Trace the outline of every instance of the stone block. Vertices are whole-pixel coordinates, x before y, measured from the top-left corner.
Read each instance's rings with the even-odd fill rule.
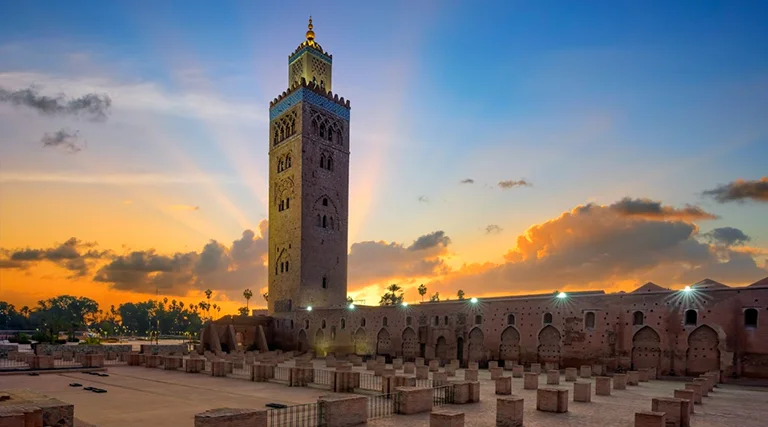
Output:
[[[428,379],[429,375],[429,368],[426,366],[416,366],[416,379]]]
[[[396,370],[393,368],[385,368],[382,372],[382,376],[384,377],[395,376],[396,374]]]
[[[648,368],[649,374],[649,378],[650,380],[654,380],[657,379],[657,368],[655,367],[650,367],[652,368]]]
[[[573,382],[577,380],[578,376],[578,372],[577,368],[570,367],[572,368],[566,368],[565,371],[565,381],[569,382]]]
[[[336,371],[332,373],[331,390],[337,393],[351,393],[360,386],[360,373],[351,371]],[[383,381],[383,384],[389,385],[388,381]],[[383,393],[389,393],[389,388],[388,390]],[[389,378],[385,378],[385,380],[389,380]]]
[[[83,363],[83,367],[96,368],[104,367],[104,354],[86,354]]]
[[[430,373],[431,372],[438,372],[439,370],[440,364],[439,360],[430,360],[428,365]]]
[[[387,365],[378,363],[374,365],[373,373],[374,371],[374,376],[382,376]]]
[[[595,394],[601,396],[609,396],[611,393],[611,378],[606,376],[599,376],[595,378]]]
[[[247,409],[221,408],[209,410],[195,415],[194,422],[194,427],[267,427],[267,410]]]
[[[512,369],[512,376],[515,378],[522,378],[524,373],[524,366],[522,365],[514,365]]]
[[[457,359],[451,359],[449,365],[454,367],[454,369],[459,369],[460,367],[460,361]]]
[[[455,377],[456,375],[456,368],[452,365],[446,365],[445,368],[445,373],[446,373],[448,377]]]
[[[478,381],[470,381],[469,384],[469,403],[476,403],[480,401],[480,382]]]
[[[539,388],[537,391],[537,410],[547,412],[563,413],[568,412],[568,390],[556,388]]]
[[[595,376],[600,376],[604,375],[604,367],[603,365],[595,364],[596,365],[592,365],[592,375]]]
[[[420,413],[425,412],[430,412],[432,408],[433,398],[433,389],[430,387],[400,387],[396,389],[399,396],[399,413],[405,415]]]
[[[690,427],[690,410],[685,402],[689,403],[691,402],[675,398],[653,398],[651,411],[665,413],[665,421],[667,427]]]
[[[333,368],[335,368],[337,365],[337,360],[333,357],[329,357],[326,357],[325,363],[326,361],[326,367]]]
[[[251,381],[258,382],[266,382],[270,379],[274,378],[275,365],[267,363],[257,363],[251,366]]]
[[[354,426],[367,423],[368,419],[368,397],[364,396],[335,394],[333,395],[319,396],[318,403],[325,417],[326,426],[334,426],[343,427]]]
[[[403,359],[399,358],[395,358],[392,364],[393,368],[397,370],[402,369],[403,365]]]
[[[491,378],[491,380],[495,380],[499,378],[503,375],[503,368],[495,367],[496,368],[491,368],[489,369]]]
[[[127,361],[129,366],[139,366],[140,364],[140,354],[136,353],[129,353],[128,356],[128,361]]]
[[[694,401],[695,397],[694,396],[695,392],[693,390],[683,389],[675,389],[674,392],[674,397],[680,399],[689,401],[688,408],[689,406],[689,413],[692,414],[694,413]]]
[[[0,409],[0,427],[25,427],[25,413],[21,410],[17,408],[11,407],[7,407]]]
[[[579,376],[584,379],[591,378],[592,373],[591,370],[591,366],[589,365],[582,365],[580,368]]]
[[[545,362],[544,365],[544,372],[546,372],[550,370],[559,370],[559,364],[555,362]]]
[[[490,370],[496,368],[498,368],[498,361],[489,361],[488,364],[488,369]]]
[[[375,366],[377,365],[376,360],[374,359],[370,359],[366,361],[366,369],[370,371],[373,371]]]
[[[415,364],[412,362],[405,362],[403,366],[403,370],[405,374],[414,374],[415,372]]]
[[[377,356],[376,359],[377,364],[386,364],[386,357],[384,356]]]
[[[289,386],[294,387],[306,387],[309,383],[313,381],[314,373],[314,369],[310,368],[298,367],[289,367]]]
[[[574,383],[574,396],[573,398],[575,402],[591,402],[592,388],[592,382],[587,382],[578,381]]]
[[[644,368],[638,370],[638,376],[639,382],[648,382],[649,380],[649,374],[648,369]]]
[[[430,415],[430,427],[464,427],[465,415],[463,412],[445,409],[433,409]]]
[[[163,366],[165,370],[176,370],[181,367],[183,363],[183,359],[179,356],[163,356]]]
[[[449,384],[453,384],[454,394],[454,404],[463,404],[470,403],[470,382],[466,381],[453,381]]]
[[[417,357],[416,359],[415,357],[415,363],[414,361],[415,366],[425,366],[425,359],[421,357]]]
[[[443,372],[434,372],[432,375],[432,383],[433,387],[437,386],[441,386],[447,384],[447,373]]]
[[[617,390],[624,390],[626,389],[627,379],[627,375],[625,374],[616,374],[612,377],[613,379],[613,388]]]
[[[708,392],[713,392],[715,382],[713,377],[709,375],[703,374],[705,375],[701,375],[697,378],[701,378],[706,380],[706,386],[708,390]]]
[[[685,389],[690,390],[694,392],[694,395],[693,400],[695,404],[701,404],[702,402],[702,385],[698,383],[687,383],[684,385]]]
[[[634,427],[666,427],[666,420],[665,413],[662,412],[645,411],[641,412],[635,412],[635,418]]]
[[[190,373],[199,373],[205,370],[205,359],[195,358],[190,358],[185,361],[185,372]]]
[[[345,362],[337,361],[336,367],[336,371],[347,372],[352,371],[352,364],[348,362]],[[313,368],[313,364],[310,362],[306,362],[302,363],[297,363],[297,367]],[[394,371],[394,369],[391,370]]]
[[[533,373],[537,374],[537,375],[541,373],[541,365],[538,363],[532,363],[530,366],[530,372]]]
[[[501,377],[496,379],[495,386],[495,393],[498,395],[511,395],[512,385],[512,377]]]
[[[639,385],[639,372],[637,371],[628,371],[627,374],[627,384],[631,386],[635,386]]]
[[[516,360],[505,360],[504,365],[504,370],[511,371],[512,371],[514,366],[518,364]]]
[[[40,355],[33,355],[32,358],[32,362],[29,367],[34,370],[43,369],[54,369],[54,356]]]
[[[223,360],[216,360],[211,362],[211,375],[215,377],[226,377],[228,372],[227,371],[227,361]]]
[[[695,378],[692,383],[699,384],[700,384],[701,388],[701,395],[707,398],[709,389],[708,384],[708,380],[704,378]]]
[[[464,379],[467,381],[477,381],[478,379],[478,370],[476,369],[466,369],[464,372]]]
[[[44,423],[43,410],[32,403],[26,403],[4,407],[0,407],[0,427],[43,427]]]
[[[523,427],[524,405],[524,400],[522,397],[512,396],[497,398],[496,423],[496,427]]]
[[[547,372],[547,384],[550,385],[559,385],[560,381],[560,375],[559,371],[555,370],[550,370],[548,371]]]
[[[524,376],[524,389],[527,390],[534,390],[538,389],[539,375],[535,373],[525,373]]]
[[[145,358],[145,367],[148,368],[159,368],[161,364],[162,360],[162,356],[156,355],[146,355]]]

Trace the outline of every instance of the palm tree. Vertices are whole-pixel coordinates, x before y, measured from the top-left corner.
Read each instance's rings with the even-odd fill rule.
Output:
[[[393,284],[387,287],[387,292],[382,296],[380,301],[380,305],[394,305],[399,304],[403,302],[404,296],[400,286],[396,284]]]
[[[418,293],[421,295],[422,299],[422,303],[424,299],[424,295],[426,295],[427,291],[427,287],[423,284],[421,284],[418,288]]]
[[[459,300],[464,300],[465,293],[464,292],[465,291],[461,290],[462,289],[458,290],[457,295]]]
[[[243,295],[246,300],[246,314],[248,311],[249,305],[249,301],[253,295],[252,291],[250,289],[246,289],[243,293]]]

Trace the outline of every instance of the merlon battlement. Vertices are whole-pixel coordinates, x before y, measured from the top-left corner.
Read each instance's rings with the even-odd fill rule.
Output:
[[[347,109],[350,109],[350,101],[345,99],[344,97],[339,97],[338,94],[334,94],[330,91],[325,91],[325,89],[318,84],[311,82],[307,82],[305,78],[302,77],[300,83],[295,83],[286,91],[285,91],[272,101],[270,103],[270,109],[298,90],[303,89],[307,89],[316,94],[321,96],[338,105]]]

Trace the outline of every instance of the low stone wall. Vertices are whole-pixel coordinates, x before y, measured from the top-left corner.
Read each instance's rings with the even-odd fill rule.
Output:
[[[17,352],[18,350],[18,345],[16,344],[0,344],[0,359],[4,359],[8,357],[8,353],[11,352]]]
[[[187,346],[182,344],[176,345],[164,345],[146,344],[142,344],[141,347],[140,353],[144,354],[159,355],[181,355],[188,354]]]
[[[74,354],[104,354],[108,352],[120,353],[125,352],[131,352],[132,346],[130,345],[68,345],[52,344],[38,343],[35,347],[35,354],[40,355],[49,355],[60,354],[63,352],[70,352]]]

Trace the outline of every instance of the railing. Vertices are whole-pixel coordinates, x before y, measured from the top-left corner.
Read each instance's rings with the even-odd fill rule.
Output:
[[[25,362],[21,361],[17,361],[4,358],[0,360],[0,370],[21,370],[30,369],[30,366]]]
[[[314,369],[314,378],[313,383],[323,385],[328,385],[328,386],[332,385],[333,376],[335,375],[335,371],[322,369]]]
[[[368,403],[368,420],[390,416],[398,413],[399,407],[399,393],[391,393],[389,394],[384,394],[372,396],[369,396]]]
[[[113,366],[118,365],[126,365],[127,363],[128,362],[120,361],[119,358],[115,358],[117,359],[109,360],[104,360],[105,367],[107,365]]]
[[[282,381],[286,381],[286,382],[290,381],[290,368],[286,367],[282,367],[276,366],[274,369],[274,379],[277,380]]]
[[[454,403],[454,399],[455,393],[454,385],[444,385],[442,386],[437,386],[433,388],[433,406],[441,406]]]
[[[360,373],[360,389],[370,390],[375,391],[381,391],[382,389],[381,377],[376,377],[375,375],[368,373]]]
[[[250,379],[251,369],[250,365],[249,365],[244,362],[241,363],[243,364],[239,367],[236,366],[234,362],[233,361],[233,366],[232,375],[242,377],[246,377]]]
[[[278,409],[269,409],[267,412],[268,427],[317,427],[321,425],[320,420],[320,412],[318,403],[310,403],[308,404],[296,405]]]
[[[82,367],[82,363],[77,361],[73,360],[66,361],[62,359],[54,359],[54,367],[57,368],[73,368]],[[104,363],[106,364],[112,361],[106,361],[105,359]]]
[[[433,385],[433,381],[429,379],[416,379],[415,382],[415,386],[418,387],[432,387]]]

